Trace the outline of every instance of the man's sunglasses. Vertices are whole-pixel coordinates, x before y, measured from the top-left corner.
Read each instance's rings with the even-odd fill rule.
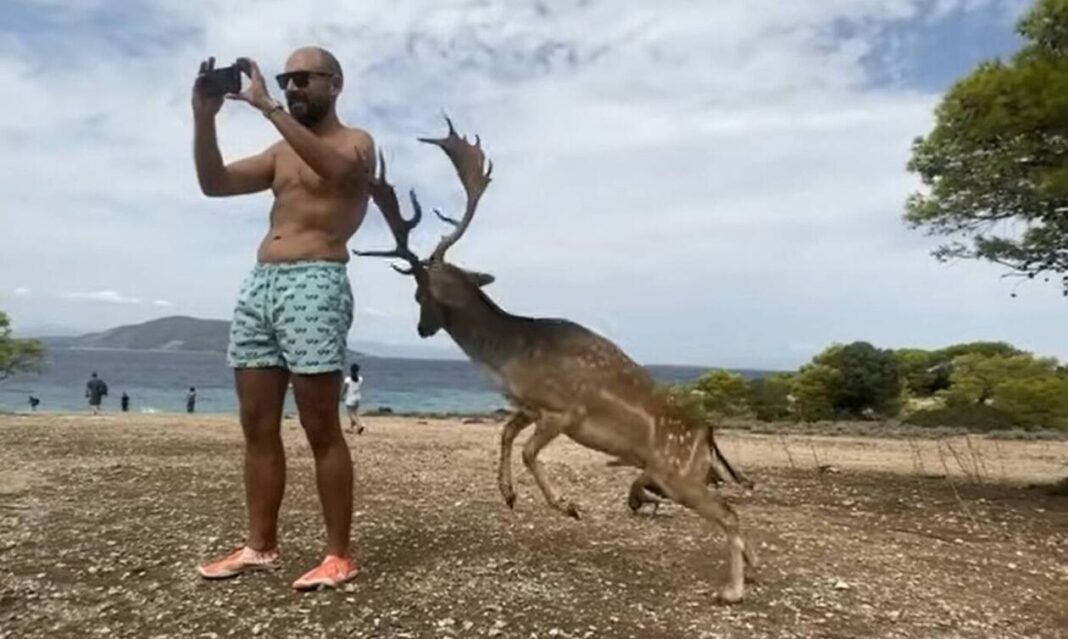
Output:
[[[283,90],[287,89],[291,80],[297,88],[305,88],[308,86],[311,76],[315,75],[320,76],[332,77],[335,74],[315,71],[295,71],[278,74],[276,77],[279,87]]]

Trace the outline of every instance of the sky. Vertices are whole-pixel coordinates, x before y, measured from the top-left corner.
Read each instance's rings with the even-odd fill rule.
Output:
[[[268,0],[7,0],[0,28],[0,84],[7,89],[0,122],[0,304],[23,334],[90,331],[175,314],[227,319],[266,227],[271,194],[209,199],[198,191],[192,159],[191,85],[200,59],[251,56],[270,78],[298,46],[313,44],[333,50],[344,67],[347,83],[337,105],[343,122],[369,130],[385,154],[398,193],[415,187],[424,205],[456,212],[463,204],[459,182],[442,152],[415,139],[444,133],[446,112],[462,133],[479,134],[496,170],[470,229],[449,254],[457,264],[496,275],[487,293],[514,314],[570,318],[608,336],[639,361],[747,368],[795,368],[832,343],[865,340],[881,347],[937,347],[970,340],[1004,340],[1039,354],[1068,359],[1064,330],[1068,305],[1056,285],[1005,278],[1003,268],[975,262],[939,263],[929,255],[940,241],[903,224],[904,201],[920,184],[906,169],[912,140],[930,130],[939,96],[982,60],[1010,55],[1020,44],[1013,25],[1029,3],[1019,0],[842,0],[566,1],[326,0],[297,3]],[[417,345],[414,285],[380,260],[354,257],[349,266],[358,310],[350,339]],[[220,146],[227,161],[258,152],[280,137],[269,122],[245,103],[227,103],[219,117]],[[388,248],[393,240],[373,206],[350,249]],[[431,216],[413,234],[413,248],[425,255],[447,229]],[[423,344],[447,349],[443,333]]]

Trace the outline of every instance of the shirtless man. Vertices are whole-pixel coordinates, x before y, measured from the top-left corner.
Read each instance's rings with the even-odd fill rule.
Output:
[[[244,57],[237,62],[251,85],[240,94],[227,96],[258,109],[283,138],[262,153],[228,164],[223,162],[216,138],[215,118],[225,99],[210,92],[202,74],[213,68],[214,58],[202,63],[192,96],[195,125],[194,153],[199,184],[204,194],[215,198],[272,190],[274,197],[268,233],[259,247],[256,265],[241,287],[231,326],[228,361],[233,368],[245,443],[244,479],[249,529],[244,546],[227,556],[197,568],[204,579],[227,578],[247,571],[275,567],[278,562],[277,518],[284,490],[286,466],[280,431],[284,397],[291,380],[302,426],[314,455],[317,482],[327,533],[324,561],[292,584],[299,590],[335,587],[356,576],[356,566],[349,552],[353,479],[350,453],[340,427],[337,402],[346,353],[346,338],[353,319],[353,298],[347,274],[347,243],[365,219],[374,142],[368,132],[341,124],[334,107],[344,82],[341,68],[334,55],[315,46],[295,50],[276,79],[288,103],[288,112],[272,97],[256,63]]]

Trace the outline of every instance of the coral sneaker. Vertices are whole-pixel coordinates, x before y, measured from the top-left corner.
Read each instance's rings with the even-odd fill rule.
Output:
[[[205,564],[197,567],[198,573],[206,579],[222,579],[232,577],[247,572],[273,569],[277,567],[279,553],[277,549],[265,551],[256,551],[246,546],[237,550],[223,558],[211,563]]]
[[[320,588],[335,588],[354,578],[358,572],[354,560],[350,557],[343,557],[335,555],[327,555],[321,564],[293,583],[292,587],[297,590],[316,590]]]

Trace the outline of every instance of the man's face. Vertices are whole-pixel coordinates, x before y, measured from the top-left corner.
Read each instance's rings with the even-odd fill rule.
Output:
[[[285,89],[285,95],[289,112],[293,117],[307,127],[316,126],[327,114],[334,99],[334,78],[322,65],[318,55],[311,53],[298,52],[291,57],[286,65],[285,72],[298,74],[298,78],[290,78]],[[299,75],[307,75],[305,86],[298,86]],[[298,72],[312,72],[304,74]]]

